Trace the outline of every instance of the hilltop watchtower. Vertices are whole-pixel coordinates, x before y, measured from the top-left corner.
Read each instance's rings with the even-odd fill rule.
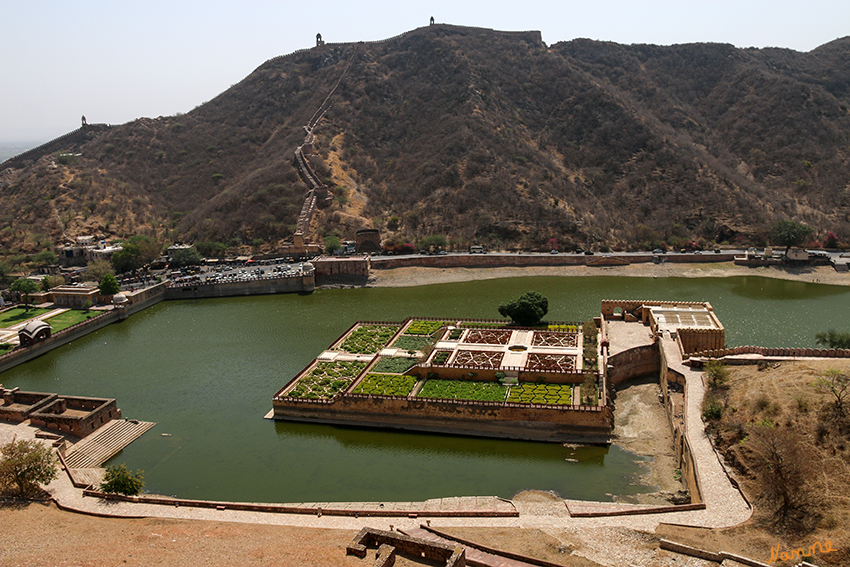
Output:
[[[316,38],[316,47],[321,46],[325,43],[322,37],[321,33],[317,33]]]

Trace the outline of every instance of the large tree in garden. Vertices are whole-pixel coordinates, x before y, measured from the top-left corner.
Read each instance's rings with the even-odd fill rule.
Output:
[[[39,288],[37,283],[27,278],[19,278],[12,283],[10,287],[10,291],[19,293],[23,295],[26,308],[28,310],[29,302],[29,298],[30,294],[38,292]]]
[[[548,299],[537,292],[530,291],[525,293],[517,299],[512,301],[506,302],[499,305],[498,310],[501,315],[509,318],[516,324],[527,326],[535,325],[541,321],[548,311]]]
[[[813,231],[814,229],[804,224],[789,220],[779,220],[771,225],[770,229],[771,241],[775,244],[785,246],[785,255],[787,256],[790,247],[803,244]]]

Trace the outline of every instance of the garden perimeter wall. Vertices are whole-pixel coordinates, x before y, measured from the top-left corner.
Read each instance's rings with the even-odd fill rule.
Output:
[[[300,421],[423,431],[429,432],[556,442],[576,441],[587,442],[607,442],[613,425],[613,417],[609,407],[581,406],[568,409],[537,407],[527,404],[515,404],[500,402],[454,401],[421,398],[417,399],[347,394],[333,401],[305,400],[296,401],[285,398],[274,398],[272,418]]]

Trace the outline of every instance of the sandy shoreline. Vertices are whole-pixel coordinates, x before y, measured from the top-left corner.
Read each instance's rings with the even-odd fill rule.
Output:
[[[731,262],[709,262],[700,264],[684,263],[667,263],[661,264],[645,263],[604,267],[570,266],[503,267],[489,268],[449,268],[409,267],[386,269],[373,269],[368,287],[404,287],[516,277],[553,276],[569,277],[589,276],[652,277],[662,278],[675,277],[696,278],[746,276],[755,276],[832,285],[850,286],[850,274],[836,272],[832,266],[782,267],[761,267],[753,268],[738,266]]]

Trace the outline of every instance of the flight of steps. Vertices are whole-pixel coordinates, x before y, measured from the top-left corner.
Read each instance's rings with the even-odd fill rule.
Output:
[[[71,469],[86,469],[97,468],[131,443],[156,424],[152,422],[144,422],[133,420],[113,420],[71,447],[65,455],[66,466]]]

